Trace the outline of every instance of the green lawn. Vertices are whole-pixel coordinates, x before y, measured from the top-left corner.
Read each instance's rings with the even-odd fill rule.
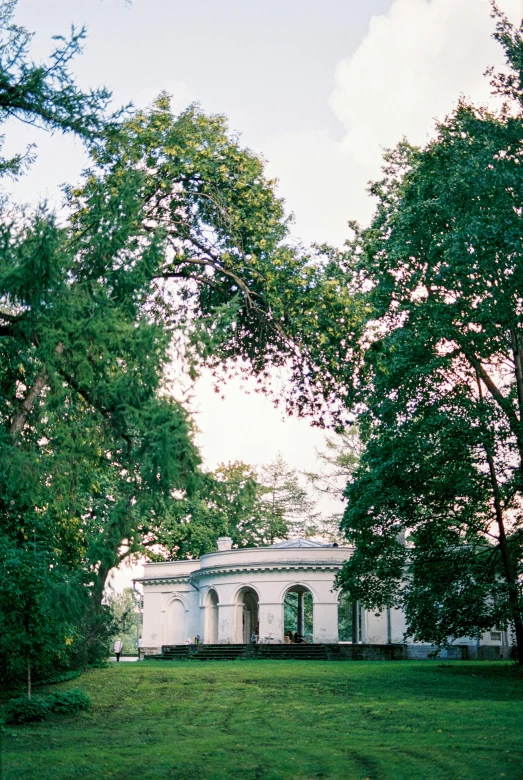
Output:
[[[401,780],[523,778],[523,679],[506,663],[370,662],[235,661],[231,662],[165,662],[123,663],[87,673],[54,689],[81,686],[94,700],[91,712],[43,723],[9,728],[4,743],[4,780],[73,780],[123,779],[216,780],[278,780],[286,778],[329,778],[343,780]]]

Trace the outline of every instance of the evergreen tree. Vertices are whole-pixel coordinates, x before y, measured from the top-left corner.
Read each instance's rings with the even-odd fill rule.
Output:
[[[272,532],[271,542],[291,535],[312,536],[317,535],[319,515],[315,510],[315,503],[310,497],[306,489],[300,483],[300,479],[296,470],[290,467],[279,453],[274,461],[261,467],[259,474],[259,478],[264,490],[262,498],[264,515],[268,519]]]
[[[214,472],[201,473],[197,487],[193,493],[170,503],[168,511],[155,523],[150,523],[142,529],[146,555],[152,559],[182,559],[201,555],[216,550],[216,539],[223,534],[232,537],[234,547],[264,546],[297,534],[316,535],[319,527],[319,517],[306,491],[299,483],[299,476],[279,455],[274,462],[258,469],[239,461],[219,465]]]
[[[56,245],[57,231],[52,220],[42,210],[29,215],[10,203],[4,192],[0,196],[2,216],[0,227],[0,526],[0,650],[1,686],[6,686],[26,675],[29,697],[33,673],[41,676],[69,664],[87,638],[78,634],[85,607],[85,595],[81,577],[72,571],[82,557],[80,522],[75,505],[63,513],[68,498],[58,489],[54,507],[46,484],[53,479],[43,462],[58,461],[52,444],[36,427],[23,431],[35,402],[46,390],[47,370],[33,364],[35,347],[27,348],[32,323],[18,329],[24,304],[16,296],[23,298],[28,278],[32,276],[33,302],[44,309],[58,261],[47,262]],[[60,38],[48,61],[38,65],[29,60],[30,34],[12,21],[16,1],[3,0],[0,4],[0,123],[12,118],[50,130],[76,134],[88,144],[95,143],[102,133],[114,131],[118,116],[105,113],[111,94],[105,89],[84,92],[77,87],[69,70],[71,59],[80,51],[85,31],[73,31],[69,39]],[[32,146],[10,158],[0,157],[0,176],[20,176],[35,156]],[[58,406],[50,404],[46,413],[51,420],[58,416]],[[56,343],[54,349],[57,355],[62,348]],[[80,479],[80,490],[86,483]]]

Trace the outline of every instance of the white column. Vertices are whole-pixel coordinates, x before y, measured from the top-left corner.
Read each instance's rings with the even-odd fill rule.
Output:
[[[368,644],[368,627],[367,620],[368,612],[360,606],[359,618],[360,622],[360,642],[364,644]]]
[[[297,604],[297,634],[303,638],[304,634],[304,619],[305,621],[304,612],[304,593],[298,593]]]
[[[235,615],[236,605],[232,604],[224,604],[218,603],[218,644],[233,644],[234,642]]]
[[[390,612],[391,620],[391,642],[400,644],[405,642],[404,636],[407,630],[406,619],[403,609],[391,608]]]
[[[333,602],[319,602],[313,603],[313,642],[321,644],[331,644],[338,643],[338,606],[337,601]]]
[[[283,622],[283,604],[274,602],[263,602],[259,601],[259,643],[264,644],[279,644],[283,643],[283,633],[284,629]]]
[[[387,644],[387,627],[386,614],[384,611],[377,615],[372,611],[364,612],[366,628],[365,641],[370,644]]]
[[[207,634],[208,633],[207,622],[207,615],[206,608],[204,603],[200,603],[198,609],[199,609],[198,620],[198,629],[197,633],[200,637],[200,641],[203,643],[207,643],[209,642]]]
[[[327,579],[320,581],[311,582],[311,588],[314,587],[313,616],[313,642],[321,644],[333,644],[338,643],[338,592],[333,589],[332,576]]]

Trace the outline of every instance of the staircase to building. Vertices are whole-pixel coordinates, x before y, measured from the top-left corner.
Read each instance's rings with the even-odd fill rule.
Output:
[[[328,660],[327,653],[327,646],[322,644],[288,644],[290,645],[281,644],[277,645],[261,644],[253,646],[254,653],[254,657],[263,658],[285,660],[289,659],[296,660]]]
[[[308,660],[327,661],[350,660],[401,660],[406,658],[406,649],[404,645],[365,645],[361,644],[349,645],[314,644],[201,644],[163,646],[161,655],[147,655],[145,659],[166,661],[187,660],[209,661],[215,660],[259,659],[284,660]]]
[[[235,660],[241,658],[276,659],[283,660],[287,659],[300,660],[327,660],[327,650],[325,645],[291,644],[293,645],[261,644],[257,645],[249,644],[202,644],[198,645],[179,645],[162,647],[162,654],[147,657],[164,660],[178,660],[191,659],[203,661],[210,660]]]
[[[231,644],[211,645],[213,644],[187,645],[166,646],[162,647],[162,656],[154,656],[163,660],[180,660],[190,658],[197,660],[235,660],[244,655],[245,645],[241,644],[235,645]]]

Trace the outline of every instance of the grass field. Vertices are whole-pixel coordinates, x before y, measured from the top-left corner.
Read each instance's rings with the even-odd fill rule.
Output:
[[[80,679],[55,686],[54,690],[80,686],[93,698],[92,711],[39,724],[10,727],[4,739],[4,780],[131,780],[213,780],[282,780],[288,778],[356,780],[402,780],[523,778],[523,677],[506,663],[364,662],[234,661],[230,662],[166,662],[122,663],[86,673]]]

